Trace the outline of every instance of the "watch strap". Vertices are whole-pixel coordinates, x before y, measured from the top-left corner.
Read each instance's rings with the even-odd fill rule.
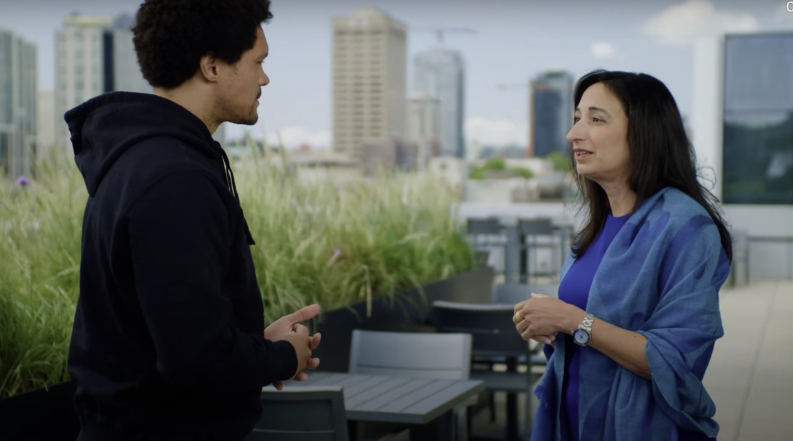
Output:
[[[587,313],[587,314],[577,329],[581,329],[585,330],[590,333],[591,333],[591,327],[594,321],[594,315],[590,313]]]

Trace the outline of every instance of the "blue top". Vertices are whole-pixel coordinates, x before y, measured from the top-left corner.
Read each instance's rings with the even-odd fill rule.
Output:
[[[596,239],[583,255],[578,258],[560,284],[559,291],[559,298],[567,303],[575,305],[583,310],[587,310],[587,303],[592,282],[606,250],[629,216],[615,217],[609,214],[603,229]],[[578,428],[579,424],[578,408],[579,398],[580,346],[574,345],[569,369],[566,373],[566,387],[564,391],[565,402],[568,416],[567,423],[571,439],[575,441],[579,440]]]

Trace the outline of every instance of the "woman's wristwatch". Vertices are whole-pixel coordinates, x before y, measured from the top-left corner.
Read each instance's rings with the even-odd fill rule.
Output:
[[[577,329],[573,331],[573,339],[575,343],[581,346],[586,346],[590,343],[591,339],[591,327],[595,318],[593,314],[588,313],[582,322]]]

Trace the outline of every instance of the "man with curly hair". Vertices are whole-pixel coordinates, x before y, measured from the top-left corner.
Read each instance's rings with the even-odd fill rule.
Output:
[[[316,368],[320,360],[310,357],[321,338],[299,323],[318,315],[319,307],[314,304],[272,323],[265,329],[261,296],[249,247],[255,244],[244,217],[226,153],[211,135],[222,122],[255,125],[261,88],[270,82],[261,65],[269,50],[261,25],[272,17],[269,0],[145,0],[137,15],[133,40],[142,72],[155,94],[109,93],[90,100],[66,113],[77,164],[89,193],[83,224],[80,289],[69,355],[69,372],[77,387],[75,403],[81,422],[80,440],[243,440],[261,416],[260,388],[273,383],[280,390],[283,380],[305,380],[303,370]]]

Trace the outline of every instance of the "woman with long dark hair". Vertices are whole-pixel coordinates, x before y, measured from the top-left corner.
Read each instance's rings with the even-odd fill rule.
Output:
[[[569,134],[571,160],[583,199],[585,221],[574,241],[573,249],[563,265],[558,299],[537,295],[515,306],[514,322],[522,337],[543,342],[549,365],[535,392],[540,401],[534,423],[532,440],[711,440],[718,435],[714,404],[701,384],[716,341],[723,333],[717,293],[727,277],[732,256],[731,239],[714,197],[698,180],[696,160],[674,98],[663,83],[650,75],[598,70],[585,75],[576,84],[574,124]]]

